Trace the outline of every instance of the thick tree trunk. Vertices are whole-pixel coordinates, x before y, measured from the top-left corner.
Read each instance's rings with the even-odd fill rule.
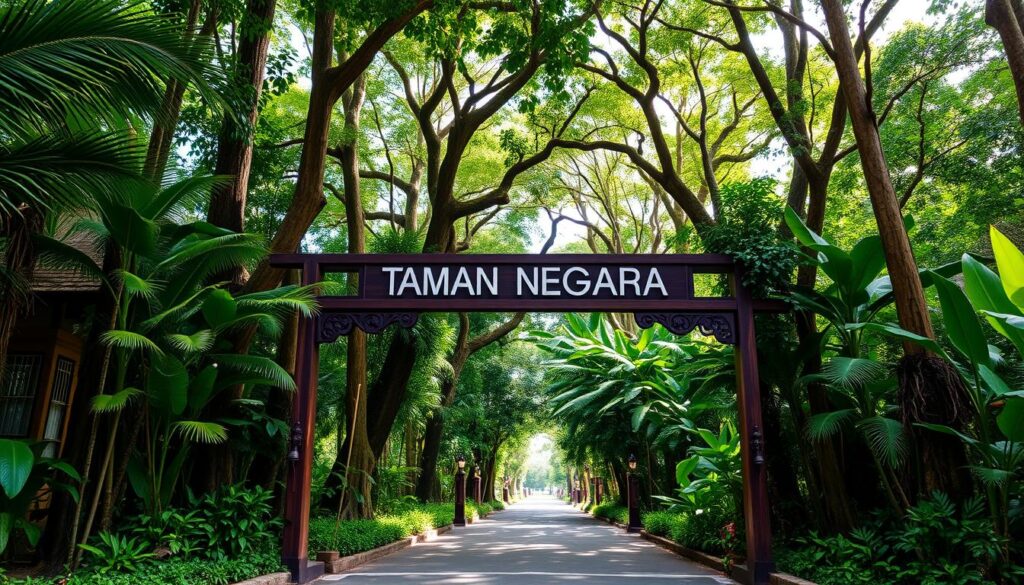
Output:
[[[233,105],[236,112],[224,115],[220,131],[215,174],[232,177],[230,182],[214,187],[208,211],[208,222],[238,232],[243,232],[247,192],[253,151],[252,138],[256,126],[269,46],[269,36],[274,19],[276,0],[249,0],[240,31],[240,43],[232,74],[232,84],[239,101]],[[230,275],[235,284],[241,284],[243,270],[240,266]]]
[[[1023,125],[1024,123],[1024,3],[1020,0],[986,0],[985,15],[986,23],[998,31],[1006,52],[1007,62],[1017,93],[1019,113]]]
[[[369,430],[372,424],[368,419],[367,362],[367,341],[365,332],[356,329],[349,335],[347,350],[347,387],[346,394],[347,416],[345,440],[338,452],[332,475],[327,484],[331,489],[325,490],[333,505],[339,496],[343,503],[342,516],[348,518],[361,518],[372,517],[373,511],[371,495],[372,477],[379,455],[371,446]],[[364,253],[366,248],[364,216],[361,198],[359,171],[358,140],[361,111],[365,97],[366,78],[362,75],[342,99],[345,113],[345,131],[346,143],[341,146],[341,162],[344,186],[348,247],[349,253]],[[350,290],[358,290],[353,275],[349,284]],[[346,479],[342,486],[339,481],[342,476]]]
[[[835,64],[846,99],[868,191],[884,249],[888,273],[891,281],[899,323],[902,328],[924,337],[934,338],[923,288],[896,194],[892,185],[875,117],[868,99],[855,52],[851,41],[841,0],[823,0],[822,5],[835,51]],[[960,379],[948,370],[951,366],[931,356],[920,346],[908,342],[903,344],[905,355],[901,364],[901,389],[902,405],[906,422],[912,424],[917,421],[910,413],[943,413],[950,419],[941,422],[959,428],[964,425],[963,412],[949,412],[940,405],[965,403],[963,385],[954,383]],[[949,452],[948,441],[934,439],[932,433],[917,433],[926,490],[939,489],[955,495],[961,492],[962,486],[958,480],[959,470],[965,467],[966,459],[962,449]]]
[[[154,122],[148,145],[147,154],[143,168],[143,176],[159,181],[164,174],[170,155],[174,135],[178,121],[187,85],[175,79],[168,79],[160,111]],[[192,0],[186,20],[183,36],[192,37],[198,18],[203,3],[199,0]],[[205,36],[212,34],[218,18],[217,9],[212,9],[198,34]]]

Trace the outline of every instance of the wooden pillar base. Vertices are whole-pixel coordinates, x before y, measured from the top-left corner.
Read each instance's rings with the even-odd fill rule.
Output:
[[[291,574],[292,582],[299,584],[303,584],[308,583],[324,575],[325,569],[324,563],[317,561],[311,561],[307,558],[288,558],[286,557],[282,559]]]

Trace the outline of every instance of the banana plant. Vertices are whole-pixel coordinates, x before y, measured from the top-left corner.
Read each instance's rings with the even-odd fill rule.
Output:
[[[970,431],[964,432],[940,424],[918,423],[921,427],[958,437],[973,453],[975,461],[971,468],[974,475],[986,488],[994,523],[1003,535],[1009,534],[1011,509],[1021,490],[1021,474],[1024,467],[1024,389],[1014,389],[997,371],[1003,358],[989,343],[980,316],[984,317],[995,332],[1004,337],[1018,350],[1018,359],[1024,357],[1024,255],[1006,237],[993,227],[990,231],[998,274],[969,253],[960,258],[965,282],[963,289],[951,280],[937,273],[930,274],[940,305],[945,334],[953,351],[951,355],[942,346],[928,340],[920,341],[930,350],[957,366],[975,410],[976,423]],[[890,325],[888,329],[896,337],[907,338],[912,334]]]
[[[64,461],[43,456],[47,443],[43,441],[35,442],[0,438],[0,554],[7,548],[11,534],[16,530],[22,531],[32,547],[37,544],[41,534],[41,528],[30,521],[28,515],[34,503],[56,490],[67,491],[75,500],[79,497],[78,490],[65,480],[79,481],[80,477],[76,470]]]
[[[862,238],[848,251],[839,248],[808,228],[792,209],[786,208],[785,221],[801,244],[817,254],[810,259],[833,281],[822,291],[796,286],[790,297],[798,307],[814,313],[824,319],[828,325],[818,334],[819,346],[803,349],[831,355],[824,362],[820,372],[807,375],[800,379],[801,384],[823,383],[829,392],[829,397],[836,410],[816,414],[808,418],[806,432],[811,440],[820,441],[837,435],[851,426],[859,433],[868,446],[890,503],[898,513],[909,503],[900,486],[896,471],[905,464],[909,453],[909,439],[901,422],[892,416],[894,412],[884,406],[897,387],[889,365],[871,355],[868,334],[885,335],[885,326],[875,321],[880,311],[892,303],[891,285],[888,276],[882,275],[886,260],[880,237],[875,235]]]
[[[270,338],[280,333],[283,321],[296,311],[309,315],[313,309],[313,291],[307,287],[287,286],[265,292],[236,295],[215,279],[233,266],[253,264],[266,253],[255,235],[237,233],[200,221],[180,222],[220,179],[213,177],[192,177],[159,187],[135,189],[126,196],[97,196],[98,220],[81,221],[77,229],[89,231],[96,240],[116,246],[122,263],[109,284],[117,296],[113,326],[101,338],[113,352],[112,390],[95,396],[92,407],[97,414],[114,414],[111,433],[116,433],[121,415],[129,405],[138,402],[143,415],[130,425],[132,437],[142,436],[144,445],[127,466],[129,483],[153,515],[169,503],[181,470],[194,443],[221,443],[229,437],[224,421],[208,420],[203,414],[211,399],[228,388],[257,384],[293,389],[291,377],[269,357],[234,354],[230,335],[253,326]]]
[[[725,508],[728,512],[742,510],[742,495],[743,483],[740,453],[740,436],[732,422],[728,420],[721,425],[718,435],[707,429],[695,429],[691,432],[698,436],[704,444],[691,446],[689,450],[690,457],[678,463],[676,469],[676,480],[679,485],[676,491],[678,497],[660,496],[656,498],[669,506],[669,512],[684,511],[691,513],[702,513],[713,507]],[[729,497],[723,499],[723,493]]]

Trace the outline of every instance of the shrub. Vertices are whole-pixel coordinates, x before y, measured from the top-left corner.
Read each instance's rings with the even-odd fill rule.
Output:
[[[314,551],[338,551],[343,557],[373,549],[416,534],[421,534],[434,528],[451,524],[454,519],[454,504],[437,503],[439,504],[405,504],[398,510],[391,514],[379,516],[373,519],[344,520],[339,522],[334,518],[328,517],[312,519],[310,523],[309,548]]]
[[[668,536],[671,532],[673,523],[679,521],[680,515],[671,513],[666,511],[652,511],[642,515],[642,521],[646,531],[651,534],[664,537]]]
[[[983,501],[979,498],[972,499],[957,507],[945,494],[935,493],[908,510],[907,515],[899,522],[875,522],[845,535],[820,536],[815,533],[795,541],[797,547],[781,550],[777,556],[778,564],[782,569],[824,585],[863,585],[878,583],[898,585],[968,585],[997,582],[1022,582],[1024,567],[1008,565],[1000,560],[1000,551],[1009,545],[1006,539],[995,534],[985,513]]]
[[[598,518],[604,518],[612,520],[616,522],[624,524],[628,522],[628,508],[620,504],[612,502],[606,502],[593,507],[591,513]]]
[[[62,578],[48,579],[33,578],[22,580],[7,580],[0,575],[0,585],[56,585],[63,582],[67,585],[178,585],[187,584],[226,585],[266,574],[285,570],[280,561],[280,553],[275,548],[261,551],[248,553],[237,557],[217,560],[171,558],[163,561],[152,561],[139,565],[133,572],[103,574],[90,570],[80,570],[69,576],[66,582]]]
[[[497,500],[493,500],[489,502],[489,504],[493,510],[497,511],[506,509],[504,502]]]

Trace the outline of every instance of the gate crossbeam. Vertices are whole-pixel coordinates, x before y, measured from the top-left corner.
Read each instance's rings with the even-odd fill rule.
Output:
[[[357,329],[377,334],[394,325],[410,329],[423,312],[610,312],[633,313],[640,328],[661,324],[672,333],[685,334],[695,330],[736,347],[737,397],[740,424],[749,582],[758,585],[767,584],[772,569],[763,430],[754,325],[754,312],[787,312],[790,306],[779,300],[753,299],[742,283],[742,267],[724,255],[469,255],[435,254],[388,255],[354,254],[275,254],[270,257],[271,267],[302,270],[302,284],[313,285],[338,272],[356,276],[355,295],[317,297],[320,313],[300,321],[295,374],[297,389],[293,411],[293,449],[300,456],[288,469],[283,560],[297,583],[305,583],[322,574],[322,565],[309,561],[307,549],[319,344],[333,342]],[[731,293],[724,296],[701,296],[694,279],[699,275],[720,275],[714,282],[727,285]]]

